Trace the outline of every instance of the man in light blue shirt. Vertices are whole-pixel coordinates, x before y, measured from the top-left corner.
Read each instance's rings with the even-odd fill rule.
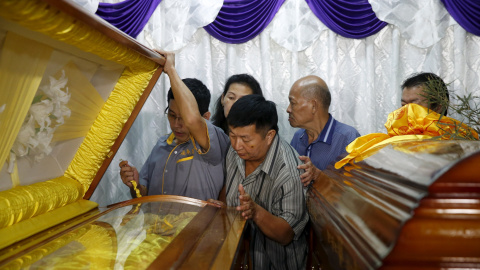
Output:
[[[340,122],[334,119],[328,112],[331,100],[331,96],[327,85],[322,79],[314,75],[310,75],[300,79],[295,82],[292,87],[289,94],[289,105],[286,112],[289,113],[289,121],[291,126],[300,128],[294,135],[291,144],[296,150],[300,154],[300,158],[304,163],[297,168],[306,170],[301,176],[302,183],[306,186],[317,177],[320,171],[325,169],[327,165],[335,161],[338,156],[346,152],[346,146],[360,135],[356,129]]]

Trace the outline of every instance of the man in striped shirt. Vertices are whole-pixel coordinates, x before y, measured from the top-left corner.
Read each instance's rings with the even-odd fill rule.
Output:
[[[322,79],[314,75],[310,75],[300,79],[295,82],[292,87],[289,94],[289,99],[290,103],[287,109],[289,116],[288,120],[291,126],[300,128],[294,135],[292,139],[291,144],[301,156],[299,158],[305,163],[298,167],[306,171],[301,175],[301,182],[306,186],[310,184],[310,182],[318,177],[320,170],[324,170],[329,164],[336,160],[338,156],[346,152],[346,147],[360,135],[356,129],[348,125],[342,123],[334,119],[328,112],[331,100],[331,96],[327,85]]]
[[[303,190],[300,180],[300,172],[297,168],[301,163],[295,150],[285,141],[279,137],[277,124],[278,120],[275,104],[258,95],[249,95],[241,98],[233,105],[227,118],[231,145],[226,158],[226,181],[225,188],[227,205],[236,207],[251,224],[250,256],[253,269],[305,269],[307,249],[307,245],[304,228],[308,220]]]

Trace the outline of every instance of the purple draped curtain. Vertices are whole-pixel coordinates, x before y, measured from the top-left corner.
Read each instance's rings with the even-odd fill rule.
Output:
[[[204,27],[208,33],[222,42],[236,44],[246,42],[254,38],[265,29],[274,17],[285,0],[225,0],[222,8],[214,21],[210,24]],[[358,39],[367,37],[376,33],[388,24],[379,20],[376,16],[367,0],[305,0],[315,15],[330,29],[336,33],[345,37]],[[135,39],[142,30],[161,0],[126,0],[116,4],[100,3],[96,14]],[[442,0],[446,8],[453,18],[467,31],[480,36],[480,0]]]
[[[134,38],[136,38],[150,18],[152,14],[162,0],[126,0],[121,2],[113,4],[107,3],[100,3],[96,14],[98,15],[127,34]]]
[[[208,33],[222,42],[236,44],[246,42],[252,39],[264,30],[271,21],[285,0],[225,0],[222,8],[214,21],[210,24],[204,27],[204,28]]]
[[[387,23],[379,20],[373,11],[371,6],[367,0],[306,0],[306,1],[315,15],[330,29],[336,33],[345,37],[359,39],[367,37],[376,33],[385,27]]]
[[[447,10],[454,19],[466,30],[471,33],[475,35],[480,36],[480,0],[442,0]]]

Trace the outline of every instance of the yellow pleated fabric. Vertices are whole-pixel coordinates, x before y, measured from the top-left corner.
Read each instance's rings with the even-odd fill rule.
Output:
[[[86,136],[88,132],[105,102],[95,88],[73,62],[69,62],[56,73],[53,77],[57,79],[61,77],[63,70],[65,73],[65,77],[69,79],[65,87],[68,87],[68,92],[70,96],[67,106],[70,110],[71,114],[62,125],[58,127],[54,134],[52,141],[55,142],[67,140]]]
[[[408,104],[389,114],[385,126],[387,130],[387,134],[379,133],[368,134],[358,138],[348,145],[346,149],[349,154],[343,159],[337,162],[334,167],[338,169],[353,160],[360,161],[375,153],[375,150],[380,148],[388,143],[400,141],[426,139],[452,139],[452,134],[456,133],[459,137],[470,135],[478,140],[478,134],[472,129],[466,125],[452,118],[441,115],[422,106],[415,104]]]
[[[124,125],[152,76],[155,70],[150,72],[132,71],[126,68],[110,96],[104,105],[96,120],[89,131],[85,139],[73,159],[64,175],[77,180],[83,185],[85,192],[86,192],[98,170],[109,152],[111,147],[120,133]]]
[[[29,109],[42,78],[49,59],[53,50],[46,46],[15,34],[8,32],[0,55],[0,107],[5,106],[3,111],[0,115],[0,124],[2,128],[2,132],[0,132],[0,168],[2,168],[8,156]]]
[[[79,254],[70,257],[71,267],[68,267],[67,261],[58,263],[58,269],[83,269],[83,266],[88,265],[90,269],[113,269],[115,264],[117,253],[117,244],[115,230],[107,223],[95,222],[89,229],[87,233],[81,236],[77,241],[85,247],[85,250]]]
[[[97,203],[90,201],[81,199],[67,205],[23,221],[8,227],[0,229],[0,249],[4,248],[16,242],[27,238],[35,234],[53,227],[54,226],[78,216],[98,207]],[[13,254],[5,254],[5,256],[10,256]],[[0,262],[3,258],[2,256],[0,256]]]
[[[105,103],[70,165],[63,177],[29,186],[20,187],[0,193],[0,209],[9,209],[0,211],[0,228],[7,226],[66,205],[82,198],[84,194],[88,189],[95,175],[109,152],[111,147],[158,66],[156,63],[120,44],[80,21],[61,12],[41,1],[35,0],[5,0],[0,2],[0,16],[23,26],[31,30],[36,31],[104,58],[126,66],[124,71],[109,98]],[[27,42],[28,50],[32,50],[37,47]]]
[[[0,192],[0,224],[0,228],[10,226],[21,221],[66,205],[81,199],[84,193],[83,188],[78,181],[62,176],[54,179],[26,186],[21,186]]]

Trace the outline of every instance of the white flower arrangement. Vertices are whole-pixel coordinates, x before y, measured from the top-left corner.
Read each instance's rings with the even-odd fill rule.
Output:
[[[49,78],[49,85],[40,86],[15,141],[11,151],[14,158],[9,160],[13,164],[15,157],[30,157],[37,162],[44,158],[47,155],[51,153],[52,149],[51,143],[55,130],[65,122],[64,117],[70,117],[71,111],[67,106],[71,96],[68,92],[68,87],[66,87],[68,80],[65,76],[65,71],[62,70],[62,76],[58,80],[51,76]]]

